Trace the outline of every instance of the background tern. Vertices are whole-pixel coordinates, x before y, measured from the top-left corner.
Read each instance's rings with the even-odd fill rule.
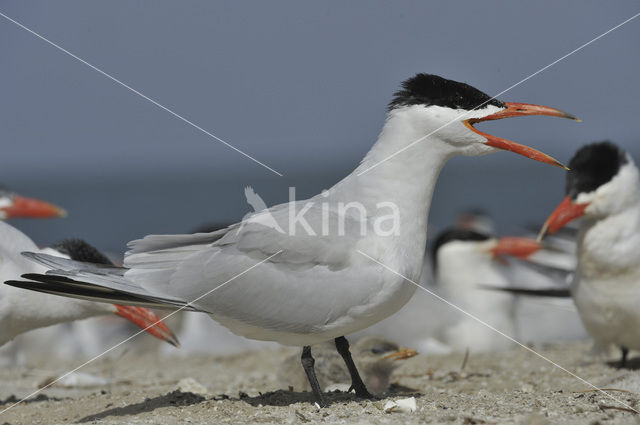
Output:
[[[508,150],[539,161],[563,167],[558,161],[534,149],[476,130],[473,125],[483,121],[530,115],[546,115],[574,119],[572,115],[551,107],[499,101],[466,84],[427,74],[418,74],[404,82],[390,103],[387,119],[377,141],[354,171],[328,190],[307,200],[278,205],[253,215],[243,222],[215,232],[186,235],[151,235],[130,243],[123,268],[90,264],[39,254],[28,255],[51,269],[47,274],[26,274],[27,282],[10,282],[15,286],[95,300],[170,308],[185,308],[206,312],[235,333],[252,339],[269,340],[288,345],[303,346],[302,363],[318,404],[326,404],[315,374],[310,345],[334,339],[336,347],[346,364],[357,396],[371,397],[352,360],[345,335],[365,328],[393,314],[409,301],[416,288],[404,278],[419,282],[425,254],[427,217],[437,177],[447,160],[457,155],[477,156],[501,150]]]
[[[600,347],[615,345],[622,350],[621,366],[625,365],[629,349],[640,350],[640,239],[640,174],[631,156],[610,141],[585,145],[574,155],[569,164],[571,170],[566,176],[566,196],[545,222],[539,238],[558,232],[571,221],[581,218],[576,241],[576,267],[568,288],[514,288],[509,290],[520,294],[557,297],[572,296],[581,319],[587,331]]]
[[[452,228],[439,234],[432,248],[432,265],[436,283],[443,297],[464,310],[508,335],[517,338],[515,297],[510,294],[495,294],[480,288],[478,284],[489,284],[495,287],[508,287],[512,285],[513,277],[510,265],[504,256],[508,255],[520,258],[526,258],[539,250],[540,246],[535,240],[513,237],[495,238],[473,230]],[[509,348],[513,343],[481,323],[465,315],[458,315],[459,320],[441,331],[441,341],[459,352],[468,349],[478,352],[484,352]]]
[[[124,318],[143,328],[149,327],[147,332],[174,345],[178,345],[177,339],[159,317],[149,309],[130,306],[99,303],[83,300],[57,297],[2,285],[0,289],[0,347],[18,335],[31,330],[60,323],[108,314],[115,314]],[[96,249],[85,242],[77,239],[66,240],[52,247],[41,250],[23,233],[6,223],[0,221],[0,276],[2,280],[14,279],[26,273],[44,273],[45,268],[24,258],[20,253],[24,251],[48,253],[80,261],[111,265],[110,261]]]
[[[552,234],[574,219],[582,217],[577,240],[577,269],[570,290],[585,328],[599,345],[614,344],[622,349],[621,367],[625,365],[629,349],[640,350],[640,314],[638,307],[640,300],[640,182],[639,171],[630,155],[611,142],[602,142],[583,146],[570,161],[571,172],[567,174],[566,189],[567,195],[546,222],[543,231]]]

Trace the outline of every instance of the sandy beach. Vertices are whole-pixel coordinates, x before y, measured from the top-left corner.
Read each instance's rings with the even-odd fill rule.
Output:
[[[188,356],[184,358],[157,358],[136,354],[125,349],[120,353],[87,365],[81,371],[106,380],[107,384],[78,388],[50,387],[28,400],[0,414],[0,423],[13,425],[83,423],[91,424],[274,423],[393,423],[476,424],[637,424],[638,416],[628,408],[637,409],[640,392],[640,374],[633,368],[640,366],[640,362],[631,361],[631,369],[617,369],[614,364],[590,358],[590,343],[581,342],[556,345],[540,350],[541,354],[592,384],[608,389],[612,398],[591,388],[585,383],[522,348],[491,354],[470,354],[463,369],[464,353],[445,356],[418,356],[408,360],[395,372],[392,391],[379,400],[358,400],[351,394],[336,392],[328,394],[331,405],[323,410],[314,407],[310,393],[282,387],[275,374],[283,358],[296,350],[289,349],[268,350],[231,356]],[[12,403],[29,394],[58,374],[78,366],[79,362],[47,362],[47,370],[21,367],[0,370],[0,408],[7,409]],[[417,407],[415,412],[384,412],[386,402],[415,396]]]

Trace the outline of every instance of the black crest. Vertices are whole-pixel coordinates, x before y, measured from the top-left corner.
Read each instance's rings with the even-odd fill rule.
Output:
[[[471,110],[477,108],[482,108],[488,104],[502,108],[506,107],[505,103],[491,97],[477,89],[467,84],[446,79],[436,75],[420,73],[413,77],[408,79],[402,83],[402,89],[394,94],[394,98],[389,105],[390,110],[401,106],[416,105],[418,104],[427,106],[434,105],[457,109]]]
[[[94,247],[81,239],[72,238],[70,239],[66,239],[52,246],[52,248],[60,252],[69,256],[72,260],[100,264],[113,265],[113,263],[103,254]]]
[[[567,175],[566,182],[566,195],[575,200],[580,193],[589,193],[608,182],[618,173],[621,166],[627,163],[626,153],[616,145],[607,141],[586,145],[578,150],[569,163],[570,170]]]
[[[437,268],[437,254],[439,249],[444,245],[452,241],[485,241],[490,239],[491,237],[482,233],[473,230],[454,228],[446,230],[439,234],[431,248],[431,262],[434,273]]]

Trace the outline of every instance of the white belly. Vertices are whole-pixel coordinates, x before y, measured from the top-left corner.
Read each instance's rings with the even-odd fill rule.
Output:
[[[399,283],[392,293],[379,302],[368,305],[366,309],[357,309],[351,314],[345,316],[333,322],[316,326],[312,330],[298,331],[294,330],[288,331],[252,325],[241,320],[233,319],[214,314],[211,317],[238,335],[255,340],[274,341],[284,345],[303,346],[317,344],[362,330],[392,315],[402,308],[410,299],[417,287],[409,282],[404,281]]]
[[[618,346],[636,350],[640,350],[640,285],[634,282],[614,282],[608,281],[604,282],[582,281],[572,287],[572,293],[580,316],[586,329],[598,344],[603,345],[614,344]]]

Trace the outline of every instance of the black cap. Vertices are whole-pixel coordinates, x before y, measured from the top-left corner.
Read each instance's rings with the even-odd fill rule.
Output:
[[[612,142],[606,141],[586,145],[577,151],[568,164],[569,170],[566,179],[566,195],[575,200],[580,193],[590,193],[611,180],[619,171],[622,165],[628,162],[625,152]]]
[[[505,103],[496,99],[493,99],[485,93],[467,84],[443,78],[437,75],[420,73],[402,83],[402,90],[395,93],[393,98],[389,105],[390,110],[398,107],[411,105],[440,106],[456,109],[472,110],[476,108],[482,108],[488,104],[502,108],[506,107]]]

